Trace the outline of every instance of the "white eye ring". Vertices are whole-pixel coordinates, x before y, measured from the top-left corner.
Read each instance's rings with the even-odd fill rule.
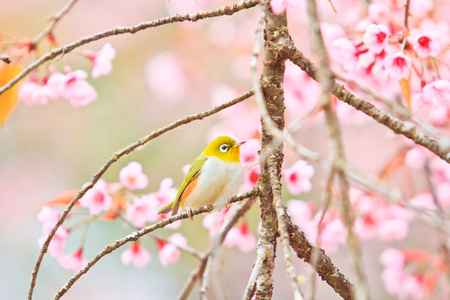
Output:
[[[219,149],[222,153],[226,153],[228,150],[229,149],[227,144],[222,144],[219,148]]]

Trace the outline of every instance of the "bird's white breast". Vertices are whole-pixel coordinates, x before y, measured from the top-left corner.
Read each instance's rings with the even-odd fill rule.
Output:
[[[241,163],[231,162],[226,162],[215,157],[208,157],[204,165],[201,169],[201,171],[197,186],[185,201],[185,205],[192,208],[196,208],[222,201],[234,195],[243,182],[244,176],[244,170]]]

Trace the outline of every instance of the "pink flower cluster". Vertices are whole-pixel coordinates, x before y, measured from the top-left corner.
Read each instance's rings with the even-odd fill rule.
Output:
[[[50,101],[56,102],[61,97],[67,99],[73,107],[85,106],[96,100],[98,96],[97,92],[93,86],[86,80],[88,76],[86,72],[82,70],[78,70],[72,71],[70,67],[66,66],[65,74],[50,69],[50,77],[45,76],[38,80],[36,72],[32,73],[24,83],[20,86],[19,93],[19,98],[25,105],[45,105]],[[112,60],[115,56],[115,50],[108,42],[98,53],[86,52],[86,56],[93,61],[94,65],[92,76],[97,79],[100,76],[109,74],[112,70]]]
[[[350,189],[350,196],[355,214],[355,230],[361,239],[372,239],[376,238],[388,242],[402,240],[406,238],[409,232],[409,223],[412,218],[411,213],[399,205],[388,203],[384,200],[373,195],[369,195],[357,189]]]
[[[142,166],[137,162],[131,162],[120,171],[119,176],[120,183],[107,183],[101,179],[79,200],[80,209],[87,209],[90,218],[94,218],[98,220],[110,220],[121,216],[136,227],[140,228],[151,222],[159,221],[168,217],[167,215],[157,215],[158,209],[175,198],[176,191],[173,187],[173,181],[170,177],[162,180],[158,191],[140,196],[130,196],[131,192],[138,189],[145,189],[148,184],[148,178],[143,172]],[[61,226],[57,231],[49,246],[49,251],[64,268],[79,271],[87,262],[83,255],[83,246],[78,247],[73,253],[64,254],[67,239],[72,229]],[[180,234],[175,234],[168,238],[168,242],[156,240],[161,263],[165,266],[178,260],[180,256],[179,249],[173,245],[186,246],[186,239]],[[139,242],[135,242],[122,254],[121,258],[124,265],[132,264],[140,268],[148,264],[151,260],[151,254]],[[49,206],[63,203],[48,202],[48,206],[43,206],[38,215],[38,219],[43,225],[42,236],[38,241],[42,245],[59,218],[61,213]],[[174,229],[180,226],[181,222],[176,222],[165,228]],[[72,200],[72,193],[69,199],[64,199],[67,203]],[[66,218],[71,219],[72,213]],[[101,219],[95,217],[101,215]]]
[[[438,257],[436,257],[427,252],[422,250],[406,249],[403,250],[388,248],[380,255],[380,261],[384,268],[382,275],[382,279],[389,294],[397,296],[400,299],[432,299],[445,299],[450,289],[450,286],[446,277],[449,271],[448,265]]]

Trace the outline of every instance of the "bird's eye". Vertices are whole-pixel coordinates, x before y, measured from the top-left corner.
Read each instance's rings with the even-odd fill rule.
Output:
[[[219,149],[221,149],[219,150],[223,153],[226,153],[228,150],[229,149],[227,144],[222,144]]]

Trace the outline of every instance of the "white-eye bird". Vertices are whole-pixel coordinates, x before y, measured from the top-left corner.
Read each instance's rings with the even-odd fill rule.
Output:
[[[228,136],[220,136],[212,141],[194,161],[191,165],[185,178],[179,188],[175,200],[163,207],[157,213],[164,214],[172,211],[172,215],[177,214],[180,205],[189,208],[196,208],[222,201],[234,195],[243,182],[244,176],[244,169],[240,161],[240,147],[245,141],[240,143]]]

